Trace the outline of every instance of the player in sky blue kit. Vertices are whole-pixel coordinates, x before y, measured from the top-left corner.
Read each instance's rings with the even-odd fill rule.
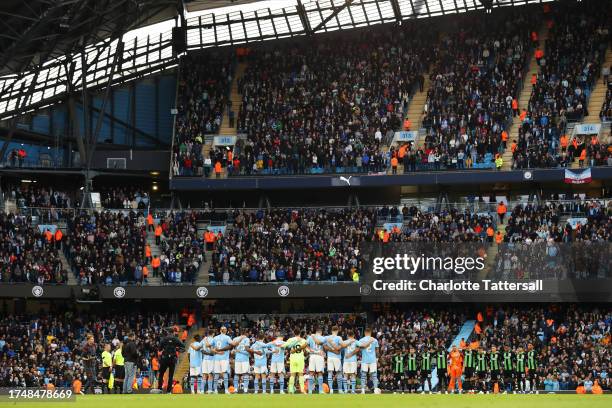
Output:
[[[193,341],[188,349],[189,359],[189,373],[191,394],[195,394],[196,392],[201,393],[203,392],[201,377],[202,361],[202,353],[200,349],[201,338],[199,334],[196,334],[193,339]]]
[[[324,359],[325,353],[323,349],[323,343],[325,342],[325,338],[322,334],[321,329],[317,327],[314,332],[314,333],[307,337],[307,341],[309,352],[309,360],[308,369],[312,380],[309,383],[309,388],[308,392],[311,394],[313,392],[315,385],[314,379],[316,378],[318,385],[319,393],[324,393],[323,388],[323,377],[325,358]]]
[[[191,370],[191,363],[199,358],[192,353],[197,352],[201,361],[201,375],[202,381],[198,383],[198,393],[204,393],[207,386],[208,388],[208,393],[213,393],[213,383],[214,357],[215,353],[212,347],[213,341],[213,337],[208,334],[208,330],[204,328],[204,337],[199,341],[192,342],[189,349],[190,359],[190,372],[196,372],[196,370]],[[194,339],[199,338],[199,335],[195,335]],[[195,374],[191,374],[192,377]],[[193,384],[192,386],[192,392],[193,390]]]
[[[233,339],[233,341],[236,345],[234,359],[234,378],[233,383],[236,394],[239,390],[239,377],[242,376],[243,388],[244,393],[248,392],[250,361],[250,355],[252,351],[250,347],[251,342],[247,336],[248,332],[247,329],[243,329],[242,335]]]
[[[275,340],[267,344],[271,354],[270,369],[270,393],[273,393],[274,387],[274,380],[276,375],[279,386],[279,392],[284,395],[285,381],[285,349],[282,347],[285,343],[280,332],[275,332]]]
[[[374,389],[378,389],[377,364],[377,349],[379,348],[379,344],[377,340],[371,336],[371,328],[365,328],[364,337],[359,340],[359,348],[361,351],[361,379],[362,393],[364,395],[367,381],[367,374],[370,373],[370,378],[373,384]]]
[[[334,373],[336,377],[339,393],[343,393],[343,379],[341,361],[341,348],[342,338],[338,334],[339,330],[337,326],[333,326],[331,335],[325,337],[324,349],[327,350],[327,359],[328,381],[329,390],[330,394],[333,394],[333,387]]]
[[[262,387],[262,391],[265,395],[267,387],[267,375],[268,371],[267,364],[267,356],[270,351],[269,347],[264,341],[264,332],[258,333],[256,342],[253,344],[251,349],[253,353],[254,357],[254,393],[257,394],[259,390],[259,384],[261,379]]]
[[[213,347],[215,351],[214,360],[214,393],[217,393],[216,385],[218,382],[220,375],[223,375],[223,381],[225,393],[229,395],[229,368],[230,350],[245,336],[241,336],[233,340],[227,335],[227,328],[223,325],[220,330],[220,334],[213,338]]]
[[[207,393],[213,393],[214,363],[214,357],[215,353],[213,347],[213,337],[205,327],[203,337],[200,343],[200,350],[202,354],[202,375],[203,381],[202,392],[204,392],[207,387]]]
[[[355,338],[354,330],[348,330],[348,339],[340,344],[344,349],[343,371],[344,377],[344,392],[349,393],[349,381],[350,383],[350,392],[355,395],[356,382],[357,366],[358,342]]]

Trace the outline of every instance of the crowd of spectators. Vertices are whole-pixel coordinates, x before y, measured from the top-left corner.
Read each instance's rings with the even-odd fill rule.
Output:
[[[605,203],[594,200],[583,200],[577,199],[572,202],[560,203],[551,202],[539,205],[517,205],[512,211],[504,228],[503,243],[499,248],[495,263],[495,273],[502,278],[517,277],[521,279],[541,278],[565,279],[569,278],[606,277],[612,274],[608,261],[612,255],[608,244],[612,238],[612,206],[605,207]],[[576,217],[579,221],[572,225],[567,221],[562,223],[563,215]]]
[[[187,55],[181,62],[181,76],[179,83],[175,132],[174,149],[172,153],[173,172],[175,176],[181,175],[188,176],[195,175],[194,169],[203,169],[204,159],[202,151],[205,135],[218,133],[224,112],[228,104],[229,85],[233,74],[233,66],[231,60],[221,54],[198,56]]]
[[[63,283],[67,282],[68,273],[63,267],[58,253],[61,245],[55,242],[55,235],[50,231],[33,226],[30,218],[8,214],[2,211],[0,215],[0,281],[4,283],[27,282],[38,284]]]
[[[531,34],[538,24],[538,13],[518,9],[495,12],[485,20],[476,16],[464,16],[465,21],[457,21],[459,28],[443,37],[431,77],[431,84],[424,109],[423,125],[428,129],[423,148],[403,157],[408,162],[404,169],[414,169],[418,164],[430,169],[451,168],[493,168],[496,155],[502,154],[507,146],[507,130],[523,77],[532,42]]]
[[[168,283],[195,283],[200,266],[206,259],[203,240],[198,234],[196,223],[197,214],[194,212],[178,212],[169,214],[160,220],[163,233],[163,237],[160,241],[160,262],[159,271],[153,271],[154,275],[158,274],[162,277],[162,281]]]
[[[608,122],[612,121],[612,82],[608,82],[605,99],[600,113],[600,117],[602,121],[608,121]]]
[[[69,233],[66,239],[67,256],[71,262],[80,284],[103,283],[138,282],[143,279],[143,268],[146,264],[145,255],[145,245],[147,233],[143,215],[132,212],[116,212],[104,211],[98,212],[77,214],[74,219],[69,220],[68,228]]]
[[[241,281],[317,281],[324,280],[339,281],[358,279],[359,259],[359,243],[371,238],[374,229],[375,215],[374,210],[342,210],[306,209],[302,210],[275,209],[267,211],[261,210],[254,212],[241,211],[234,215],[234,226],[216,242],[209,274],[211,280],[218,282]]]
[[[557,5],[546,18],[549,30],[544,49],[536,51],[536,59],[539,66],[539,73],[530,79],[533,87],[528,107],[520,114],[521,126],[519,130],[519,137],[513,150],[513,168],[567,166],[574,158],[569,151],[560,148],[560,137],[565,134],[568,121],[579,121],[587,112],[588,99],[600,69],[605,51],[610,41],[608,29],[611,14],[603,1]]]
[[[48,384],[52,384],[56,387],[72,388],[75,380],[80,381],[85,392],[93,392],[92,385],[102,383],[100,364],[98,363],[95,371],[86,369],[86,364],[83,360],[83,349],[87,335],[93,335],[96,359],[99,359],[105,344],[109,344],[112,351],[118,349],[128,333],[133,332],[140,357],[137,367],[153,383],[152,361],[155,357],[159,348],[160,330],[173,326],[175,322],[169,313],[109,313],[101,315],[83,313],[63,312],[61,313],[44,313],[32,316],[25,316],[5,314],[0,320],[0,387],[44,387]],[[92,379],[92,371],[97,376]]]
[[[113,187],[111,188],[104,188],[100,189],[101,201],[102,206],[107,209],[131,209],[135,210],[148,208],[150,201],[149,193],[138,187]]]
[[[562,390],[575,390],[581,383],[589,393],[596,380],[604,390],[609,390],[612,386],[609,374],[612,366],[611,339],[612,311],[608,308],[601,308],[584,305],[564,304],[563,305],[516,307],[501,307],[490,316],[482,327],[482,333],[478,336],[481,345],[485,347],[507,345],[514,351],[519,347],[525,349],[530,342],[536,351],[536,371],[530,375],[535,382],[532,389],[553,391]]]
[[[45,187],[39,183],[33,182],[29,183],[22,183],[18,185],[13,185],[5,187],[6,197],[15,201],[18,208],[56,208],[60,209],[73,207],[79,203],[74,201],[74,193],[70,193],[52,188]]]
[[[352,33],[339,33],[325,37],[320,36],[279,46],[256,49],[251,53],[245,74],[240,80],[240,91],[243,99],[238,116],[238,130],[247,134],[248,140],[237,155],[242,165],[232,172],[284,174],[345,171],[381,171],[387,167],[386,157],[381,151],[383,140],[401,127],[404,114],[413,91],[424,80],[422,76],[431,58],[428,45],[433,34],[411,27],[380,27]]]

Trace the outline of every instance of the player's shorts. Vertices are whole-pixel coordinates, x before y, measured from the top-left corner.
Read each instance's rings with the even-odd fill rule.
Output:
[[[339,358],[332,357],[328,357],[327,364],[327,371],[340,372],[342,368],[341,362]]]
[[[361,372],[372,373],[376,373],[377,371],[377,363],[375,362],[373,363],[362,363],[361,366]]]
[[[223,374],[227,372],[229,372],[229,361],[227,360],[214,360],[214,373],[217,374]]]
[[[202,368],[201,370],[202,374],[212,374],[214,371],[214,360],[203,360],[202,363]]]
[[[324,372],[325,368],[325,364],[324,357],[320,355],[310,355],[309,358],[309,363],[308,370],[311,372],[317,372],[321,373]]]
[[[197,367],[190,366],[189,372],[190,374],[190,376],[199,376],[201,373],[201,366],[197,366]]]
[[[356,374],[357,372],[357,362],[355,361],[353,362],[344,362],[343,367],[343,373],[348,374]]]
[[[412,379],[416,379],[418,376],[418,371],[414,370],[407,370],[406,373],[407,378]]]
[[[254,373],[257,374],[266,374],[268,373],[268,369],[266,365],[261,365],[263,366],[254,366]]]
[[[290,373],[303,373],[305,364],[303,357],[302,359],[296,359],[290,360]]]
[[[272,362],[270,365],[270,372],[273,373],[285,373],[285,363],[283,362]]]
[[[234,368],[234,372],[236,375],[247,374],[249,373],[249,367],[250,369],[249,363],[248,361],[242,362],[235,361]]]

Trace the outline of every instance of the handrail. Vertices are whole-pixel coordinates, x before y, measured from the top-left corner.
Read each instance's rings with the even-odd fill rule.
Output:
[[[122,208],[108,209],[54,208],[28,207],[17,208],[17,215],[42,217],[42,220],[57,221],[63,220],[74,214],[89,214],[96,212],[128,213],[132,211],[144,215],[148,213],[148,209],[126,209]],[[199,213],[203,215],[213,212],[217,214],[230,213],[234,211],[254,212],[267,209],[252,207],[225,207],[223,208],[193,208],[180,210],[167,208],[151,208],[150,211],[156,216],[184,213]],[[441,212],[432,210],[436,205],[435,198],[421,198],[417,199],[411,199],[403,203],[395,203],[371,205],[362,205],[357,209],[368,210],[381,210],[385,208],[391,208],[418,207],[421,211],[432,212]],[[480,212],[495,212],[497,204],[484,201],[480,203],[477,199],[472,202],[467,200],[444,203],[442,210],[453,209],[461,211],[468,210],[475,213]],[[605,208],[612,205],[612,198],[586,198],[578,200],[563,199],[559,200],[542,199],[534,201],[532,205],[551,205],[560,206],[596,203]],[[274,207],[273,210],[296,210],[301,211],[324,210],[330,211],[337,210],[356,209],[354,207],[339,205],[329,206],[284,206]],[[529,204],[528,200],[520,199],[508,200],[508,207],[512,208],[520,204]],[[562,214],[578,213],[578,211],[566,211]]]

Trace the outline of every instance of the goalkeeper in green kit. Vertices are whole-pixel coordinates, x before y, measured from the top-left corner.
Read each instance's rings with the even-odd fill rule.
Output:
[[[300,390],[304,393],[305,387],[304,371],[305,363],[304,349],[307,348],[307,341],[302,337],[306,334],[295,328],[294,333],[294,337],[288,339],[282,347],[288,349],[290,353],[290,368],[289,391],[291,393],[295,393],[295,379],[296,373],[299,377]]]

